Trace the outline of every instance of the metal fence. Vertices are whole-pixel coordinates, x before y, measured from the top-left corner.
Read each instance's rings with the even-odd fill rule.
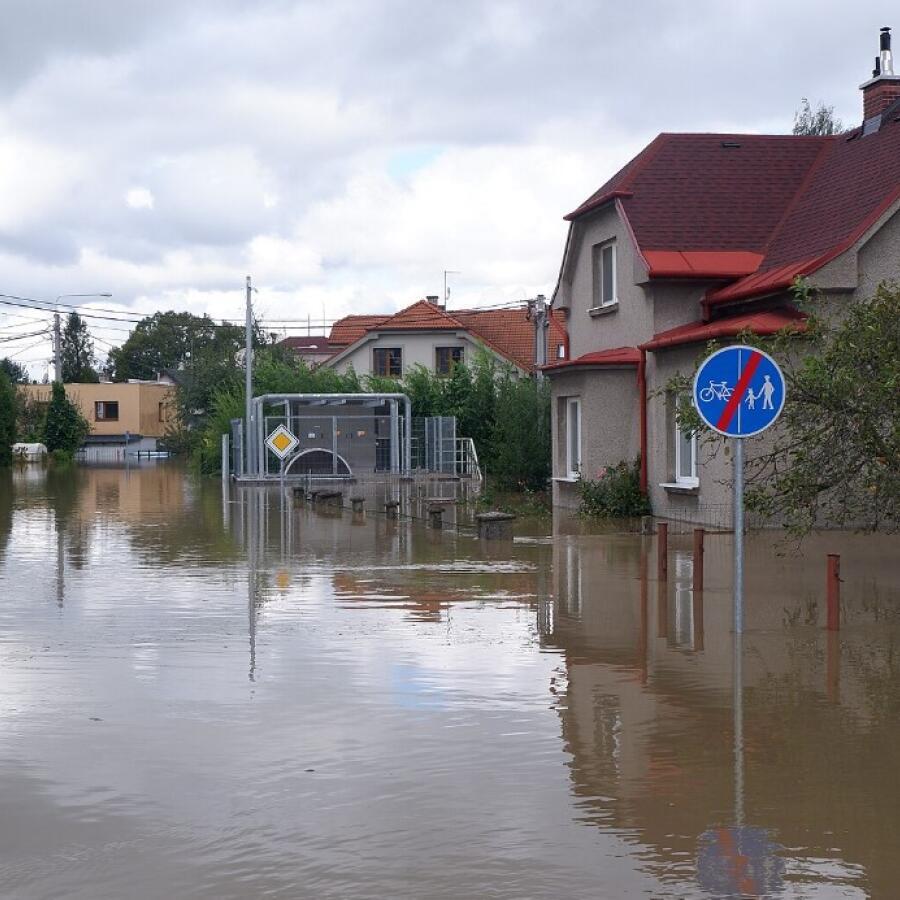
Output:
[[[402,423],[393,435],[391,417],[383,415],[361,413],[346,415],[271,415],[264,418],[265,433],[270,434],[279,425],[283,425],[299,440],[299,445],[286,464],[286,473],[293,475],[332,476],[346,476],[368,473],[387,473],[398,470],[402,443]],[[281,460],[267,447],[265,461],[265,474],[277,476],[281,471]]]
[[[281,400],[281,411],[269,407],[261,422],[261,435],[269,435],[282,425],[297,439],[297,445],[284,462],[268,447],[263,450],[262,473],[267,478],[304,476],[309,477],[334,478],[403,473],[406,469],[406,417],[397,415],[396,407],[375,398],[354,403],[350,396],[339,401],[325,397],[317,407],[313,398],[302,405]],[[425,473],[481,480],[481,470],[473,440],[457,436],[457,421],[453,416],[415,418],[410,420],[409,473]],[[238,477],[248,474],[243,419],[231,421],[229,448],[230,470]]]

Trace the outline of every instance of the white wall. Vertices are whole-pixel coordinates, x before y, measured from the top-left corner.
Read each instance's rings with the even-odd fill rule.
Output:
[[[398,331],[393,333],[381,333],[372,339],[365,342],[336,361],[326,363],[340,373],[345,373],[352,367],[359,375],[368,375],[373,373],[373,348],[391,348],[400,347],[403,352],[402,362],[404,375],[417,364],[434,371],[436,358],[436,347],[464,347],[464,362],[471,363],[478,348],[484,346],[464,332],[445,331],[425,332]],[[508,362],[505,358],[497,356],[501,361]]]

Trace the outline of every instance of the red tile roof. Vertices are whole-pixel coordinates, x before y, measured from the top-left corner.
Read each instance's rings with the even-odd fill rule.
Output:
[[[522,306],[518,308],[494,310],[454,310],[453,314],[470,332],[525,371],[531,371],[534,367],[534,351],[535,335],[534,324],[527,314],[527,307]],[[557,309],[551,316],[548,336],[549,354],[557,344],[567,342],[563,314]]]
[[[788,308],[729,317],[711,322],[694,322],[656,334],[652,340],[642,345],[640,349],[653,351],[669,347],[727,337],[734,337],[747,330],[757,335],[772,335],[788,327],[801,333],[806,327],[804,314]]]
[[[328,339],[330,344],[337,348],[344,347],[349,345],[365,335],[368,329],[378,325],[389,317],[385,315],[369,315],[356,314],[346,316],[336,321],[333,325]]]
[[[574,220],[616,199],[653,277],[687,277],[738,280],[709,293],[710,304],[784,290],[798,274],[808,275],[854,244],[900,197],[900,100],[883,113],[881,127],[865,137],[858,131],[830,136],[703,134],[662,134],[566,219]]]
[[[638,365],[641,357],[639,349],[632,347],[621,347],[600,351],[590,352],[573,359],[558,361],[543,367],[545,372],[551,373],[562,369],[580,367],[616,367]]]
[[[314,354],[331,355],[334,351],[334,347],[330,345],[328,336],[321,335],[319,336],[290,336],[285,338],[278,342],[278,346],[284,347],[299,352]]]
[[[454,318],[437,305],[426,300],[420,300],[378,323],[377,330],[459,330],[461,326],[459,321]]]

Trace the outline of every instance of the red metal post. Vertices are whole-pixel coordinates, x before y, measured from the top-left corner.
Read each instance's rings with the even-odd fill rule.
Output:
[[[696,592],[702,592],[704,587],[704,528],[694,529],[693,554],[693,590]]]
[[[668,547],[667,536],[668,528],[667,523],[659,523],[658,528],[657,557],[658,567],[658,580],[663,583],[667,581],[668,565]]]
[[[840,556],[836,554],[827,554],[827,630],[836,632],[840,627]]]
[[[840,696],[840,635],[835,631],[827,633],[826,658],[826,691],[829,701],[835,703],[839,702]]]

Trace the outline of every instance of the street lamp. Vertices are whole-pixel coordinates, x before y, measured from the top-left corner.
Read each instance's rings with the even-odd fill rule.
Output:
[[[54,315],[54,326],[53,335],[54,351],[55,373],[55,381],[62,382],[61,340],[60,317],[58,308],[60,300],[64,298],[111,298],[113,295],[107,292],[97,292],[93,293],[69,293],[57,295],[56,300],[57,309]]]

